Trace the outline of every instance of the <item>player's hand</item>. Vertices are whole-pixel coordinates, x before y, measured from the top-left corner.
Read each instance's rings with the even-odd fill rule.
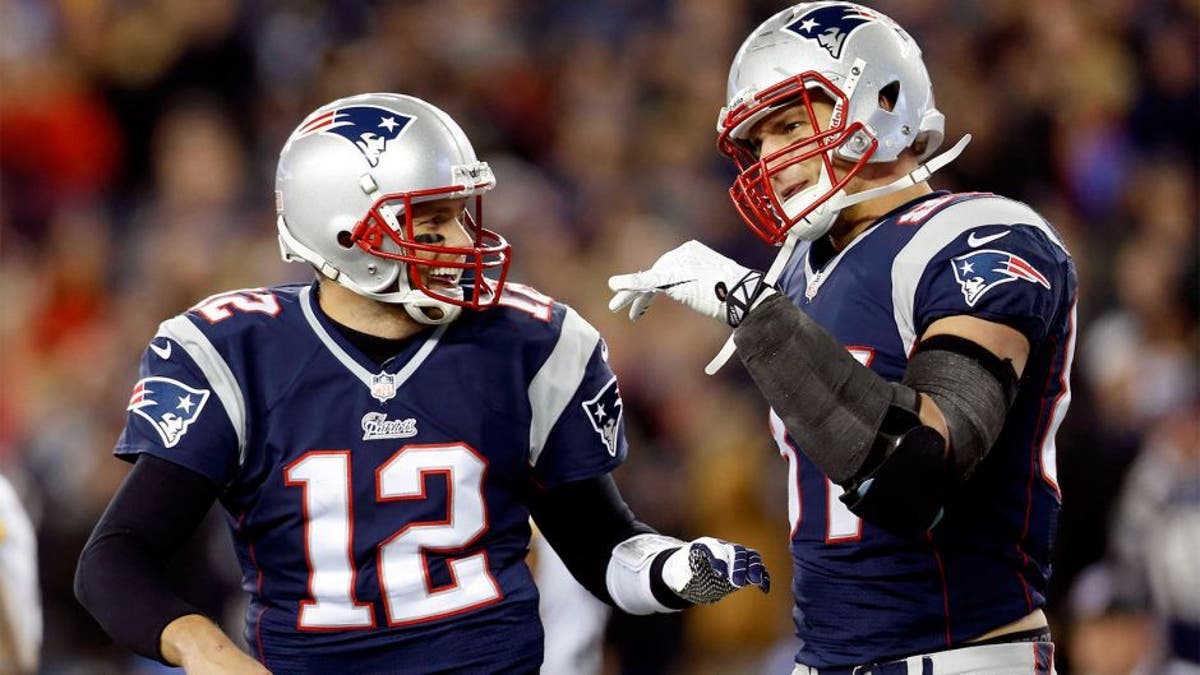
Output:
[[[271,675],[270,671],[257,661],[235,647],[218,652],[207,652],[189,657],[183,661],[183,667],[186,675]]]
[[[698,604],[712,603],[747,585],[757,586],[764,594],[770,589],[770,576],[763,563],[759,552],[754,549],[710,537],[701,537],[680,548],[669,556],[663,566],[662,577],[667,586],[683,599]]]
[[[204,616],[192,614],[177,618],[165,627],[160,637],[160,647],[164,658],[170,664],[182,666],[187,675],[270,675],[270,671],[237,647],[217,626]]]
[[[756,302],[775,293],[775,289],[762,283],[762,273],[742,266],[693,239],[662,255],[649,270],[612,276],[607,283],[615,293],[609,304],[610,310],[615,312],[629,304],[629,318],[636,321],[647,311],[656,295],[664,294],[706,316],[736,326]]]

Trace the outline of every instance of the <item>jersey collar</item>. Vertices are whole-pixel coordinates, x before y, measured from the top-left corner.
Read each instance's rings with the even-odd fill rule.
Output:
[[[375,364],[357,349],[332,325],[332,321],[320,308],[314,297],[315,283],[300,290],[299,301],[305,318],[313,332],[331,354],[369,389],[374,397],[382,403],[393,397],[397,391],[429,357],[450,325],[444,324],[437,327],[422,341],[415,340],[399,355],[386,361],[381,367]],[[413,350],[416,345],[416,353],[406,360],[402,357]]]

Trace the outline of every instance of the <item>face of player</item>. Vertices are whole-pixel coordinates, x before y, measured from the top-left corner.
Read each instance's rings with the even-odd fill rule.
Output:
[[[443,199],[415,204],[412,208],[413,240],[419,243],[436,246],[470,248],[474,242],[464,225],[466,199]],[[435,265],[421,265],[417,266],[423,282],[434,287],[457,288],[461,269],[455,268],[440,268]],[[417,250],[415,256],[424,260],[463,262],[466,256]]]
[[[750,131],[747,139],[756,157],[768,157],[806,139],[810,139],[821,130],[828,129],[833,110],[833,103],[822,97],[814,96],[811,101],[812,116],[801,100],[771,113],[755,124]],[[791,196],[817,183],[824,166],[820,153],[808,158],[787,166],[771,175],[771,184],[781,202],[785,202]],[[771,165],[780,165],[789,159],[811,152],[815,146],[809,142],[769,160]]]

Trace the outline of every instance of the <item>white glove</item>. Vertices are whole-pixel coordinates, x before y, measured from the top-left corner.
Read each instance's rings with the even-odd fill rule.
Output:
[[[609,310],[617,312],[628,303],[630,319],[636,321],[645,313],[656,295],[662,293],[704,315],[736,327],[755,304],[778,291],[762,282],[762,273],[742,266],[693,239],[662,255],[649,270],[609,277],[608,285],[615,293],[609,304]]]
[[[754,549],[710,537],[701,537],[678,549],[667,558],[662,569],[662,581],[682,598],[696,604],[706,604],[715,602],[740,588],[750,585],[756,586],[765,594],[770,589],[770,576],[762,562],[759,552]]]

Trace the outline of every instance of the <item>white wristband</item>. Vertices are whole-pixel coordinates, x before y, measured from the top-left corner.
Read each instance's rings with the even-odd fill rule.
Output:
[[[651,589],[651,563],[659,553],[686,545],[684,541],[658,534],[640,534],[623,541],[614,547],[606,572],[606,583],[607,589],[615,604],[627,613],[638,615],[679,611],[665,606],[655,598]]]

